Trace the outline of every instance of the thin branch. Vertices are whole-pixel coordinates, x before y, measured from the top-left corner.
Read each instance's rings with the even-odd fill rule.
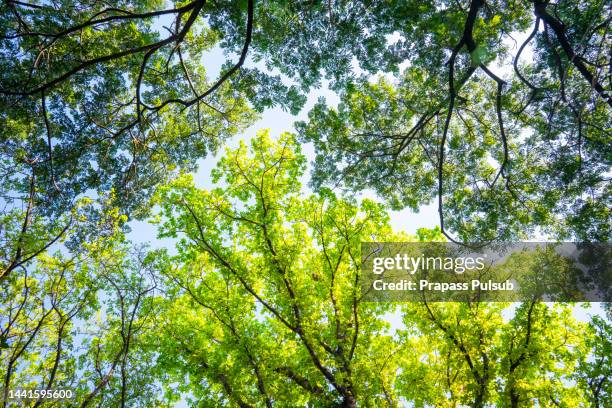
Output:
[[[46,99],[44,89],[41,93],[41,103],[42,113],[46,130],[47,139],[47,143],[49,162],[51,180],[54,187],[56,191],[61,192],[61,190],[58,186],[55,178],[53,161],[52,146],[52,137],[51,128],[48,116],[46,105]]]
[[[172,42],[181,42],[195,21],[200,11],[205,4],[205,0],[199,0],[195,5],[191,13],[182,30],[177,35],[172,35],[165,39],[157,42],[116,52],[111,54],[88,60],[65,72],[56,78],[33,89],[24,91],[18,91],[0,90],[0,92],[7,95],[24,96],[29,96],[37,94],[52,88],[68,79],[73,75],[83,70],[100,63],[110,61],[127,56],[148,51],[152,49],[157,49]]]

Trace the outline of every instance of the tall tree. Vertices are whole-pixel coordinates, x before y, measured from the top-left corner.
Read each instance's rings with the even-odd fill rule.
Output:
[[[363,302],[359,249],[362,240],[442,239],[439,231],[422,231],[415,237],[393,234],[383,208],[367,200],[360,204],[336,197],[328,189],[309,197],[301,198],[298,178],[303,171],[304,158],[291,135],[284,134],[277,143],[261,132],[248,151],[245,144],[226,154],[213,174],[219,187],[209,191],[197,189],[190,177],[181,178],[159,192],[161,236],[178,238],[177,255],[158,258],[169,297],[162,300],[162,334],[159,342],[160,370],[181,382],[187,375],[188,383],[183,387],[195,404],[225,406],[398,406],[407,401],[417,404],[482,407],[492,404],[516,407],[536,402],[543,406],[578,406],[586,401],[585,388],[568,380],[578,368],[582,353],[588,353],[582,336],[584,327],[572,318],[570,305],[549,306],[536,300],[518,305],[512,318],[505,321],[502,313],[509,303],[412,303],[402,306],[400,314],[392,302]],[[405,328],[394,334],[386,321],[392,312],[402,315]]]
[[[260,111],[275,104],[296,113],[306,99],[301,92],[317,85],[324,69],[338,78],[349,77],[350,48],[359,43],[360,36],[344,46],[341,42],[365,28],[365,22],[352,21],[335,42],[346,50],[339,66],[336,51],[325,43],[312,47],[312,39],[329,30],[334,18],[326,3],[261,1],[214,1],[196,0],[187,2],[130,0],[109,5],[103,2],[77,1],[43,2],[5,1],[0,10],[0,110],[5,124],[0,131],[2,145],[3,187],[5,191],[27,191],[25,179],[34,169],[41,204],[47,212],[57,213],[68,209],[74,197],[93,191],[114,189],[119,199],[117,205],[137,215],[157,184],[170,178],[177,168],[193,170],[197,160],[216,150],[224,140],[235,134],[253,119],[251,108]],[[262,59],[285,74],[300,79],[300,85],[285,85],[279,76],[245,64],[248,56],[257,61]],[[218,59],[221,51],[229,54],[216,79],[207,74],[216,66],[208,60]],[[351,20],[358,17],[346,4],[333,5]],[[300,45],[289,57],[287,40],[293,36]],[[371,46],[361,59],[382,53]],[[385,32],[371,34],[381,46]]]
[[[538,228],[558,237],[608,241],[610,236],[610,120],[612,112],[610,50],[610,8],[604,1],[570,2],[514,2],[473,0],[464,7],[460,2],[404,2],[404,7],[419,11],[413,22],[407,17],[406,28],[397,31],[406,49],[408,68],[392,80],[382,79],[373,83],[366,78],[342,90],[341,104],[336,108],[327,107],[323,100],[311,111],[309,121],[300,125],[302,140],[314,143],[317,153],[313,185],[341,185],[352,190],[373,188],[396,208],[410,207],[414,209],[425,203],[437,200],[441,229],[449,239],[465,242],[482,242],[526,236]],[[526,38],[519,43],[513,37],[525,32]]]
[[[585,325],[576,322],[571,315],[571,308],[566,305],[548,305],[536,300],[517,305],[511,318],[505,321],[503,311],[510,305],[502,303],[415,303],[402,306],[407,329],[400,334],[402,340],[397,347],[397,356],[403,355],[405,369],[398,380],[398,388],[409,399],[421,404],[440,406],[461,406],[482,407],[492,405],[505,407],[538,406],[579,406],[587,401],[585,389],[568,380],[579,368],[580,354],[586,350],[582,335]]]
[[[35,216],[54,225],[72,209],[78,197],[115,192],[116,205],[129,216],[144,217],[150,207],[145,204],[157,186],[177,175],[179,170],[194,170],[198,159],[215,152],[224,141],[252,123],[256,112],[276,104],[296,114],[305,100],[304,93],[328,74],[339,86],[351,78],[350,65],[354,54],[370,64],[371,71],[396,63],[393,52],[384,47],[385,37],[393,27],[365,32],[374,22],[367,4],[285,1],[161,1],[129,0],[111,4],[93,1],[6,1],[0,4],[0,194],[7,211],[22,212],[22,235],[9,237],[13,241],[2,252],[14,252],[5,269],[25,259],[18,247],[33,233],[30,221]],[[272,68],[300,82],[296,85],[286,85]],[[223,60],[222,51],[227,56],[216,78],[209,73]],[[264,60],[269,70],[255,67],[252,62]],[[40,246],[51,245],[53,235]]]
[[[63,250],[38,254],[34,262],[27,267],[19,266],[18,271],[4,278],[0,293],[0,407],[10,407],[19,404],[33,407],[46,406],[97,406],[114,407],[155,405],[166,400],[157,385],[153,383],[151,367],[153,363],[152,349],[143,344],[140,336],[153,330],[156,305],[151,300],[156,290],[156,280],[151,274],[150,261],[145,250],[132,247],[126,240],[122,228],[126,218],[116,209],[94,209],[91,202],[81,201],[73,215],[82,224],[71,226],[70,236],[87,230],[76,242],[75,248],[64,240]],[[72,397],[61,401],[41,396],[18,402],[10,393],[21,389],[35,389],[39,391],[68,390],[72,392]]]
[[[1,56],[0,106],[5,124],[1,131],[3,163],[3,191],[20,191],[24,173],[36,175],[37,203],[46,213],[57,214],[68,210],[76,196],[115,189],[121,207],[130,213],[139,209],[156,184],[169,178],[177,166],[192,170],[197,159],[216,149],[223,140],[234,134],[252,120],[252,114],[245,104],[242,91],[228,81],[244,62],[253,27],[253,1],[235,10],[245,22],[240,32],[244,42],[244,51],[233,67],[226,69],[218,80],[212,81],[199,61],[219,41],[220,33],[204,23],[204,0],[164,8],[164,2],[150,1],[121,2],[112,6],[98,2],[73,2],[29,3],[8,1],[3,4],[1,14]]]
[[[612,338],[610,321],[596,315],[590,323],[588,330],[589,335],[586,340],[587,348],[583,352],[580,359],[580,364],[573,377],[585,388],[588,399],[592,406],[597,408],[606,406],[612,403],[612,390],[610,357],[612,350]]]
[[[384,206],[371,202],[338,197],[328,190],[305,197],[298,181],[305,171],[305,160],[293,135],[285,134],[276,142],[264,131],[250,143],[228,151],[212,174],[217,187],[208,191],[195,188],[192,177],[184,175],[159,190],[156,197],[160,213],[156,219],[162,236],[175,238],[177,253],[133,247],[124,235],[126,218],[109,197],[103,206],[91,200],[82,200],[72,214],[74,221],[58,249],[44,249],[27,268],[21,265],[4,279],[0,292],[0,364],[2,405],[11,406],[10,391],[19,388],[73,390],[73,398],[59,402],[40,398],[27,401],[30,406],[172,406],[182,399],[194,406],[400,406],[404,404],[454,406],[577,406],[589,403],[604,405],[609,398],[609,327],[597,317],[588,325],[574,321],[571,305],[548,305],[535,299],[509,308],[509,303],[413,303],[365,302],[363,297],[360,244],[367,240],[428,241],[444,239],[439,230],[420,230],[415,237],[392,232]],[[510,258],[507,269],[533,268],[531,258]]]
[[[229,1],[213,2],[198,0],[183,3],[123,2],[111,7],[99,2],[36,3],[7,1],[2,8],[0,104],[5,119],[3,161],[6,191],[19,190],[27,196],[27,181],[33,166],[44,210],[57,212],[70,206],[72,198],[91,190],[117,190],[120,206],[136,214],[159,182],[168,179],[176,168],[192,169],[196,161],[252,120],[248,101],[257,111],[277,103],[296,113],[304,100],[302,93],[326,78],[343,97],[338,118],[327,117],[323,105],[312,112],[311,130],[303,129],[304,140],[313,141],[319,153],[314,185],[342,181],[350,188],[373,187],[399,207],[438,200],[441,230],[451,239],[484,241],[513,237],[541,226],[557,234],[601,241],[609,239],[609,187],[610,67],[610,9],[604,0],[580,2],[437,1],[369,2],[334,1],[324,2]],[[354,65],[370,74],[380,71],[398,75],[392,95],[373,91],[367,81],[354,79]],[[205,67],[211,49],[232,53],[216,80],[207,79]],[[279,76],[245,64],[248,56],[297,81],[299,85],[285,85]],[[376,106],[359,106],[364,94],[377,93]],[[397,67],[405,61],[410,69],[399,76]],[[522,33],[527,36],[517,44],[514,38]]]
[[[358,400],[375,402],[395,396],[385,393],[385,382],[369,383],[384,360],[384,344],[392,340],[381,332],[384,326],[374,318],[389,305],[369,306],[362,305],[359,281],[359,246],[363,236],[383,238],[391,233],[381,206],[366,201],[362,205],[336,198],[331,192],[301,199],[298,178],[304,171],[304,160],[293,137],[287,133],[275,144],[264,131],[253,142],[249,154],[246,145],[227,153],[214,173],[213,179],[227,186],[209,191],[197,190],[188,176],[178,180],[171,187],[162,189],[160,196],[163,217],[162,236],[177,236],[178,231],[185,231],[177,258],[163,269],[176,293],[167,313],[162,355],[173,365],[180,363],[179,376],[189,375],[195,397],[216,404],[231,403],[239,406],[325,404],[356,406]],[[184,319],[173,319],[180,314]]]
[[[360,291],[360,241],[447,238],[464,242],[514,239],[539,229],[558,237],[609,241],[611,115],[610,6],[603,0],[572,2],[481,0],[381,1],[143,1],[6,1],[0,5],[0,294],[0,394],[5,407],[10,389],[72,387],[76,398],[60,403],[69,406],[170,406],[183,397],[200,406],[313,406],[484,405],[605,406],[609,400],[609,324],[596,317],[588,327],[572,320],[569,307],[530,302],[516,306],[513,317],[504,319],[505,304],[408,304],[400,310],[405,328],[394,333],[388,322],[393,304],[363,302]],[[305,197],[298,182],[306,163],[294,136],[285,133],[277,143],[265,133],[225,155],[212,177],[218,188],[200,191],[185,173],[253,121],[258,112],[275,104],[296,113],[305,101],[304,94],[325,79],[342,97],[337,109],[319,103],[299,128],[301,141],[312,142],[317,150],[313,183],[320,191]],[[329,182],[355,191],[372,187],[396,209],[438,200],[441,228],[412,237],[392,232],[384,205],[339,197],[325,187]],[[125,239],[125,221],[148,214],[158,204],[161,235],[178,239],[176,256],[134,247]],[[210,56],[224,52],[227,60],[216,77]],[[606,277],[605,261],[594,259],[602,275]],[[370,77],[381,70],[386,76],[374,83]],[[39,399],[32,406],[60,404]]]

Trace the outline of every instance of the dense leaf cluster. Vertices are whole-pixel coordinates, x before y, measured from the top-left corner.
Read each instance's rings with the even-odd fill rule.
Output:
[[[25,1],[7,0],[0,5],[0,395],[3,408],[17,404],[6,399],[14,388],[73,388],[76,398],[69,402],[29,401],[30,406],[171,406],[183,399],[195,406],[510,406],[610,406],[610,323],[603,316],[581,323],[572,316],[573,306],[534,301],[511,305],[503,303],[363,303],[360,290],[360,241],[453,241],[475,244],[539,236],[606,242],[610,240],[610,190],[612,87],[610,5],[604,0],[570,2],[485,0],[329,1],[218,0]],[[256,120],[259,112],[276,105],[297,115],[310,91],[325,82],[341,97],[338,107],[321,100],[296,127],[298,135],[284,134],[274,141],[265,131],[224,155],[211,176],[215,189],[198,189],[189,173]],[[417,209],[436,200],[441,227],[410,236],[392,229],[386,207]],[[157,222],[160,236],[174,240],[177,251],[140,248],[125,238],[130,220],[141,218]],[[307,196],[298,181],[308,166],[299,143],[311,143],[315,149],[311,185],[316,192]],[[350,198],[353,193],[372,188],[385,203]],[[610,274],[604,264],[599,272],[604,283]],[[524,264],[543,265],[543,259]]]

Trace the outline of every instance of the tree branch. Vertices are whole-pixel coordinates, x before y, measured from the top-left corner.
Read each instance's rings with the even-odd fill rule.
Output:
[[[563,50],[570,61],[578,70],[591,86],[608,105],[612,108],[612,95],[609,89],[607,92],[585,65],[580,57],[576,54],[565,33],[566,30],[562,22],[548,12],[546,7],[548,2],[537,0],[534,3],[534,9],[535,15],[543,20],[554,32]]]

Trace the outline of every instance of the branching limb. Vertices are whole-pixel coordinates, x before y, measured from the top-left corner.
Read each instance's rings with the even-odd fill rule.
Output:
[[[459,52],[463,46],[467,46],[468,50],[472,52],[477,48],[473,38],[473,30],[479,10],[484,4],[482,0],[472,0],[465,25],[464,33],[458,43],[453,49],[448,63],[449,67],[449,87],[448,108],[441,139],[438,157],[438,211],[439,215],[441,232],[452,242],[459,244],[463,244],[453,238],[445,229],[443,207],[443,169],[445,157],[445,146],[450,123],[453,113],[457,91],[455,87],[455,63]]]
[[[606,91],[602,85],[586,66],[580,57],[576,53],[569,41],[566,35],[566,29],[562,22],[552,15],[547,10],[547,2],[540,0],[534,1],[534,11],[536,16],[542,19],[543,22],[552,29],[556,37],[569,60],[597,93],[611,108],[612,106],[612,95],[609,89]]]
[[[3,89],[0,92],[7,95],[20,96],[32,96],[52,88],[68,79],[74,75],[88,68],[98,64],[115,60],[124,57],[149,51],[158,49],[173,42],[181,42],[188,32],[205,4],[205,0],[197,0],[191,9],[192,10],[184,26],[178,33],[156,42],[137,47],[131,48],[88,60],[83,62],[55,78],[32,89],[21,91],[14,91]]]

